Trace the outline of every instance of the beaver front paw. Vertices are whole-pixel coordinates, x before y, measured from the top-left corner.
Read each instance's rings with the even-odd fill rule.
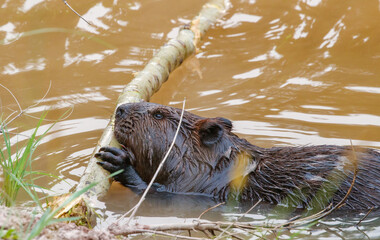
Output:
[[[98,161],[97,163],[106,170],[113,173],[122,169],[124,171],[114,176],[114,180],[115,180],[128,187],[137,188],[138,190],[142,190],[146,189],[147,185],[141,178],[136,171],[131,165],[131,161],[134,161],[134,155],[131,150],[127,148],[121,149],[114,147],[102,147],[94,156],[104,161]]]

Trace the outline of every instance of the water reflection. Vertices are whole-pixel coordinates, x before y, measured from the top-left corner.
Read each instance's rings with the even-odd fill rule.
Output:
[[[2,74],[7,75],[11,75],[23,72],[31,71],[35,70],[36,71],[41,71],[45,69],[46,65],[46,59],[44,58],[40,58],[36,59],[30,60],[22,67],[18,67],[17,68],[16,63],[10,63],[4,66],[4,71],[3,69]]]
[[[320,145],[328,144],[335,145],[351,145],[350,140],[345,138],[323,137],[318,132],[314,131],[299,129],[293,129],[283,128],[269,123],[263,122],[249,121],[240,120],[236,121],[233,121],[233,130],[235,133],[243,135],[243,137],[249,135],[254,137],[252,142],[250,143],[261,146],[262,140],[276,142],[279,144],[292,145],[309,145],[307,144]],[[376,147],[380,147],[380,142],[375,142],[367,141],[360,139],[351,139],[355,145],[359,143],[362,145]],[[268,117],[278,117],[277,115],[267,116]],[[294,117],[293,120],[299,120],[301,119]],[[272,144],[267,147],[273,146]]]
[[[236,13],[232,15],[233,16],[223,23],[223,28],[234,28],[239,26],[243,23],[257,23],[262,17],[263,16],[259,16],[242,13]]]
[[[101,28],[105,30],[107,30],[111,27],[107,25],[100,19],[107,16],[107,14],[111,12],[111,9],[109,8],[104,7],[102,3],[97,3],[97,4],[88,10],[87,13],[86,13],[81,16],[92,24],[93,25],[90,25],[84,21],[80,19],[78,22],[77,27],[83,30],[88,31],[95,34],[99,34],[99,32],[96,27]]]
[[[239,99],[230,99],[232,100],[225,101],[220,104],[225,104],[231,106],[236,105],[240,105],[250,102],[249,100]]]
[[[105,50],[100,53],[93,53],[85,55],[84,55],[81,53],[77,53],[75,54],[77,55],[73,56],[68,52],[67,52],[63,55],[64,59],[65,62],[64,62],[63,66],[66,67],[70,66],[72,64],[77,64],[83,61],[84,62],[92,62],[95,64],[101,63],[104,59],[106,57],[115,53],[117,51],[115,50]]]
[[[81,133],[92,132],[97,130],[101,130],[105,128],[108,122],[107,120],[103,119],[87,118],[82,119],[77,119],[67,120],[61,121],[57,123],[52,127],[53,124],[45,124],[39,127],[36,136],[39,137],[43,135],[47,130],[51,128],[51,129],[46,135],[40,142],[41,144],[50,142],[58,138],[62,138],[72,136],[76,134]],[[17,135],[10,138],[11,145],[27,140],[31,136],[35,129],[31,129],[18,133]],[[88,124],[84,125],[81,123],[85,122]]]
[[[134,68],[132,67],[139,66],[140,66],[144,64],[144,62],[140,60],[128,59],[123,59],[117,63],[115,64],[122,67],[113,68],[108,71],[113,72],[134,72]]]
[[[350,90],[359,92],[370,93],[380,94],[380,87],[373,87],[357,86],[346,86],[345,88]]]
[[[329,32],[324,36],[323,40],[324,40],[322,44],[321,44],[319,48],[325,48],[323,47],[329,48],[333,47],[339,38],[340,32],[346,28],[343,22],[344,16],[342,18],[337,21],[337,22]]]
[[[25,13],[27,12],[35,6],[44,1],[45,0],[26,0],[23,5],[23,6],[19,8],[19,10]]]
[[[128,3],[129,5],[129,9],[132,10],[136,11],[140,9],[141,5],[142,4],[138,2],[134,2],[132,3]],[[116,6],[116,1],[115,4]]]
[[[203,91],[199,92],[199,95],[202,96],[206,96],[222,92],[222,90],[210,90],[206,91]]]
[[[96,91],[96,88],[89,88],[85,89],[85,93],[79,93],[71,94],[63,96],[55,97],[50,97],[44,98],[42,102],[36,106],[30,107],[25,111],[28,113],[38,113],[46,111],[50,111],[56,109],[64,109],[73,107],[78,104],[83,104],[91,102],[103,102],[109,99],[101,93]]]
[[[276,51],[276,47],[272,47],[274,48],[269,51],[269,52],[255,57],[249,60],[248,61],[248,62],[252,62],[267,61],[271,59],[277,60],[282,58],[283,56]]]
[[[307,15],[300,13],[302,14],[299,14],[300,19],[302,22],[302,23],[298,25],[295,29],[293,36],[294,39],[306,38],[307,37],[309,33],[306,29],[306,27],[310,28],[311,29],[316,20],[310,16],[305,16]]]
[[[310,6],[313,7],[315,7],[319,5],[322,1],[323,0],[301,0],[301,2],[305,3]]]
[[[265,33],[265,38],[269,38],[267,39],[272,40],[280,39],[284,33],[288,26],[285,24],[278,24],[273,26],[269,28],[271,29]]]
[[[294,77],[296,78],[291,78],[289,79],[282,85],[279,87],[281,88],[285,87],[291,84],[296,85],[306,85],[314,87],[324,86],[328,85],[320,81],[313,81],[308,79],[304,77]]]
[[[248,79],[255,78],[261,75],[263,72],[261,68],[256,68],[258,69],[253,69],[247,72],[239,74],[233,76],[233,79]]]
[[[285,118],[300,121],[312,122],[317,123],[342,124],[351,125],[376,126],[380,126],[380,116],[378,116],[367,114],[349,114],[345,116],[339,115],[314,114],[308,113],[303,113],[283,110],[277,115],[268,115],[265,117],[272,118]]]
[[[4,39],[3,40],[4,44],[8,44],[9,43],[13,40],[18,38],[20,35],[20,33],[15,32],[16,26],[11,22],[9,22],[1,26],[0,27],[0,32],[5,32],[6,34]],[[1,44],[1,40],[0,42]]]
[[[301,105],[300,107],[307,109],[313,109],[328,110],[338,110],[338,108],[330,107],[326,106],[312,105]]]

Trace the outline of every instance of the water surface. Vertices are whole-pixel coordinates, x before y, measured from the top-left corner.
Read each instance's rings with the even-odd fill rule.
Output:
[[[231,1],[231,8],[217,25],[208,31],[196,55],[190,58],[170,76],[169,80],[150,101],[178,107],[186,96],[188,110],[203,116],[222,116],[232,120],[236,134],[261,147],[324,144],[350,145],[350,138],[354,144],[380,149],[380,47],[379,42],[380,2],[375,0],[361,1],[281,0]],[[70,111],[70,115],[59,122],[48,134],[36,153],[33,168],[59,176],[64,180],[45,178],[36,183],[52,190],[55,194],[64,193],[77,184],[91,154],[115,106],[115,102],[121,90],[168,39],[175,37],[179,27],[192,19],[205,1],[161,1],[74,1],[70,4],[90,22],[91,26],[82,21],[61,2],[45,0],[20,2],[5,0],[0,5],[0,39],[2,39],[0,65],[0,83],[8,88],[18,100],[23,109],[30,108],[8,126],[13,134],[12,143],[24,140],[33,130],[44,111],[49,111],[41,129],[46,129],[66,111]],[[304,234],[316,239],[380,239],[379,214],[373,211],[359,227],[354,226],[364,214],[352,215],[345,213],[329,219]],[[182,221],[181,218],[197,218],[202,211],[216,203],[205,199],[151,198],[139,212],[142,222]],[[100,203],[107,217],[113,218],[128,210],[138,200],[136,195],[114,183],[109,194]],[[275,210],[257,210],[244,220],[265,223],[287,219],[287,215],[278,214]],[[5,88],[0,88],[1,112],[3,120],[19,107]],[[209,213],[207,219],[229,219],[242,212],[242,208],[226,206]],[[323,224],[331,231],[323,231]]]

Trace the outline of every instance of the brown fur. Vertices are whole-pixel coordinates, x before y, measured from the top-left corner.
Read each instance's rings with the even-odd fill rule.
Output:
[[[266,149],[253,145],[231,132],[232,125],[229,120],[222,118],[204,118],[185,111],[183,121],[175,145],[158,177],[156,182],[163,185],[168,192],[189,192],[206,194],[224,200],[230,197],[237,197],[241,200],[255,201],[261,199],[271,203],[299,207],[324,207],[331,202],[336,203],[342,199],[350,186],[357,160],[358,175],[353,189],[346,203],[347,207],[360,209],[380,206],[380,152],[369,149],[356,149],[356,158],[350,147],[329,145],[294,147],[277,147]],[[139,175],[145,182],[149,182],[172,142],[180,118],[181,110],[157,104],[142,102],[143,103],[127,104],[120,106],[117,112],[114,132],[117,140],[123,145],[129,147],[135,157],[131,160],[131,164]],[[245,171],[235,172],[239,165],[241,156],[247,156],[243,162]],[[233,183],[238,178],[244,185],[239,188]]]

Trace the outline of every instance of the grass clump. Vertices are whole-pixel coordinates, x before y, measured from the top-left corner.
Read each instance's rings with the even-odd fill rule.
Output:
[[[32,174],[44,174],[39,172],[33,172],[31,169],[32,156],[38,145],[53,125],[49,128],[41,135],[38,138],[37,133],[46,114],[44,114],[40,119],[36,127],[31,135],[28,139],[23,147],[19,148],[18,144],[12,148],[9,132],[4,124],[0,124],[3,142],[0,146],[0,164],[2,169],[3,181],[3,186],[0,195],[0,204],[4,205],[8,207],[14,206],[20,188],[24,189],[25,191],[32,199],[36,203],[40,206],[40,202],[35,191],[35,188],[41,188],[33,184],[31,177]]]
[[[0,164],[2,171],[2,188],[0,191],[0,205],[8,207],[14,207],[19,190],[22,189],[28,194],[36,205],[36,209],[30,215],[30,222],[25,224],[19,222],[20,226],[16,226],[12,224],[9,226],[0,227],[0,239],[32,239],[38,236],[48,226],[60,222],[70,222],[80,220],[84,216],[57,218],[58,213],[70,204],[73,204],[74,200],[78,200],[79,197],[97,184],[97,182],[90,184],[84,188],[71,194],[63,199],[58,206],[51,207],[43,208],[39,197],[36,191],[37,188],[43,188],[32,183],[35,175],[54,176],[36,171],[32,171],[32,166],[33,154],[43,138],[54,125],[53,124],[45,131],[41,135],[39,130],[46,115],[45,113],[40,119],[36,127],[23,145],[19,148],[19,143],[12,143],[10,136],[5,123],[0,121]],[[23,217],[15,210],[13,215]],[[110,177],[120,173],[119,171],[111,175]]]

